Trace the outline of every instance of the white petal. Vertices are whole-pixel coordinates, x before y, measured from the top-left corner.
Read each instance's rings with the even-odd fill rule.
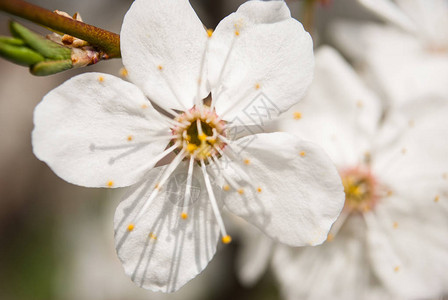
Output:
[[[249,1],[239,7],[237,12],[224,19],[218,26],[211,39],[210,45],[208,70],[212,93],[218,114],[231,122],[240,118],[246,125],[253,124],[258,124],[262,125],[264,121],[274,118],[300,100],[303,96],[312,80],[314,63],[313,58],[312,41],[299,22],[291,18],[289,10],[284,1]]]
[[[405,14],[413,21],[417,28],[420,39],[425,42],[431,45],[436,46],[446,47],[448,40],[448,2],[445,0],[434,0],[430,1],[424,0],[394,0]]]
[[[396,299],[389,296],[382,290],[372,272],[368,257],[368,251],[365,240],[365,223],[359,216],[351,216],[333,240],[326,242],[322,245],[314,247],[291,248],[279,245],[274,252],[272,264],[274,273],[280,285],[282,294],[288,299],[299,299],[318,300],[322,299],[345,300],[372,299]]]
[[[219,235],[219,228],[217,224],[205,189],[200,169],[196,166],[193,176],[192,185],[192,194],[190,205],[183,207],[183,203],[186,183],[188,166],[188,162],[183,162],[173,174],[166,186],[162,186],[161,192],[144,213],[138,220],[133,220],[147,200],[157,183],[158,169],[151,171],[150,178],[132,189],[130,194],[121,202],[116,211],[115,218],[115,239],[117,252],[127,274],[135,283],[141,287],[155,291],[172,292],[176,291],[201,272],[207,265],[215,253]],[[189,215],[187,219],[180,218],[183,211]],[[136,225],[131,232],[127,228],[130,223]]]
[[[444,99],[422,99],[418,101],[414,101],[407,104],[390,112],[376,139],[375,152],[371,154],[375,157],[372,167],[374,172],[380,176],[379,180],[390,186],[390,188],[405,191],[411,189],[413,194],[420,195],[419,199],[429,199],[431,203],[434,196],[442,192],[441,188],[446,185],[448,174],[448,142],[446,138],[448,134],[448,102]]]
[[[124,65],[128,71],[130,80],[139,86],[150,99],[162,107],[183,110],[191,108],[198,94],[198,83],[201,76],[201,65],[206,48],[207,34],[201,22],[187,0],[136,0],[125,16],[121,32],[121,49]],[[209,93],[202,84],[199,94],[201,101]]]
[[[405,14],[390,0],[358,0],[360,3],[384,20],[396,25],[407,31],[414,32],[417,30],[416,26],[409,17]]]
[[[448,97],[448,56],[442,52],[438,53],[434,51],[437,45],[426,44],[413,36],[392,27],[372,24],[364,24],[357,22],[338,22],[332,27],[333,38],[338,47],[349,57],[362,67],[362,72],[371,85],[382,94],[384,99],[392,102],[392,106],[411,100],[426,97]]]
[[[330,28],[330,37],[340,51],[351,60],[354,60],[356,64],[362,68],[365,68],[364,64],[368,61],[371,56],[383,56],[385,55],[392,56],[391,63],[393,63],[393,59],[403,60],[421,52],[422,48],[420,41],[413,36],[394,27],[371,22],[338,20],[333,23]]]
[[[435,224],[431,220],[431,210],[424,210],[420,208],[410,211],[393,210],[389,207],[385,206],[376,208],[375,214],[367,214],[366,219],[369,225],[368,234],[369,252],[374,270],[388,289],[407,299],[426,299],[437,298],[447,292],[448,277],[446,271],[448,267],[448,258],[447,253],[448,245],[446,224]],[[446,211],[444,217],[446,218]]]
[[[303,101],[297,104],[279,120],[279,129],[316,143],[326,151],[338,167],[354,166],[361,162],[365,154],[371,147],[371,140],[377,129],[381,115],[381,102],[365,85],[349,64],[333,48],[323,47],[316,52],[316,66],[315,77],[309,92]]]
[[[244,191],[243,195],[234,189],[224,193],[224,203],[230,211],[252,223],[273,239],[292,246],[315,245],[324,241],[331,226],[339,214],[344,203],[344,195],[341,181],[335,167],[326,154],[319,148],[313,144],[301,140],[289,134],[283,133],[273,133],[271,134],[259,134],[241,139],[237,142],[245,147],[239,147],[232,143],[234,151],[239,153],[223,170],[225,176],[232,178]],[[228,151],[228,156],[236,156]]]
[[[47,163],[58,176],[71,183],[89,187],[119,187],[131,185],[140,180],[145,172],[154,166],[156,162],[150,162],[154,157],[162,152],[168,143],[170,139],[150,141],[154,135],[170,135],[169,128],[160,121],[160,117],[137,87],[118,78],[105,74],[87,73],[73,78],[47,94],[36,108],[34,114],[34,121],[35,127],[32,135],[33,151],[38,158]]]
[[[378,51],[377,55],[373,55],[368,58],[369,70],[377,85],[386,96],[391,100],[393,104],[400,104],[415,99],[435,97],[439,97],[448,98],[448,55],[437,55],[433,53],[422,51],[415,53],[410,52],[409,54],[399,57],[395,53]],[[405,51],[403,47],[399,47]]]
[[[242,243],[240,251],[237,258],[238,274],[239,279],[245,286],[250,287],[256,284],[260,278],[264,275],[271,259],[271,255],[275,244],[272,239],[269,238],[252,226],[246,223],[246,226],[242,226]]]

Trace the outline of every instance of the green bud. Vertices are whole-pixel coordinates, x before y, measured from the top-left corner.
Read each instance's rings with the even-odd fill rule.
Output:
[[[33,75],[40,76],[45,76],[55,74],[72,68],[72,62],[71,58],[66,60],[52,61],[46,61],[40,62],[30,67],[30,71]]]
[[[6,43],[0,39],[0,56],[14,63],[25,66],[30,66],[43,61],[46,59],[42,55],[26,47],[21,46],[17,46]],[[9,41],[12,42],[14,41]]]
[[[24,41],[18,38],[2,36],[0,36],[0,43],[2,43],[14,46],[23,46],[25,45]]]
[[[70,59],[71,55],[71,50],[68,48],[51,41],[29,30],[23,26],[11,20],[10,25],[10,30],[12,35],[17,38],[21,39],[31,48],[42,55],[46,58],[53,60],[63,60]]]

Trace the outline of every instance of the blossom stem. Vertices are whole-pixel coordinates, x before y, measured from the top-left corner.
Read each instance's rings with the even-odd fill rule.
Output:
[[[26,2],[21,0],[0,0],[0,10],[36,23],[43,26],[53,29],[86,41],[92,45],[97,47],[104,51],[106,55],[104,58],[118,58],[121,56],[120,47],[120,37],[119,35],[91,25],[68,18],[38,6]]]

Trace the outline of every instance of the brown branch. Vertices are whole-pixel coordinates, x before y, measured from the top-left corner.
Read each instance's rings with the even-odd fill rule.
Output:
[[[117,58],[121,56],[120,49],[120,37],[119,35],[97,27],[65,17],[48,10],[21,0],[0,0],[0,10],[7,12],[13,15],[18,16],[36,23],[64,33],[86,41],[92,45],[97,47],[105,52],[107,56],[106,58]]]

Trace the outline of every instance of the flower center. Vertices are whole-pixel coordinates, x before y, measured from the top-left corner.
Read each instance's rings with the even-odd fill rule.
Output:
[[[188,157],[192,157],[198,161],[205,160],[210,157],[215,155],[219,156],[218,149],[224,149],[225,143],[221,137],[225,137],[225,122],[218,117],[215,112],[211,110],[208,106],[203,106],[199,108],[194,107],[191,109],[178,116],[175,120],[178,124],[172,129],[173,137],[172,142],[178,144],[178,150],[184,150]]]
[[[358,168],[354,168],[341,172],[342,181],[344,189],[346,195],[345,208],[351,212],[365,212],[371,210],[375,205],[377,201],[376,181],[375,179],[369,170]]]

